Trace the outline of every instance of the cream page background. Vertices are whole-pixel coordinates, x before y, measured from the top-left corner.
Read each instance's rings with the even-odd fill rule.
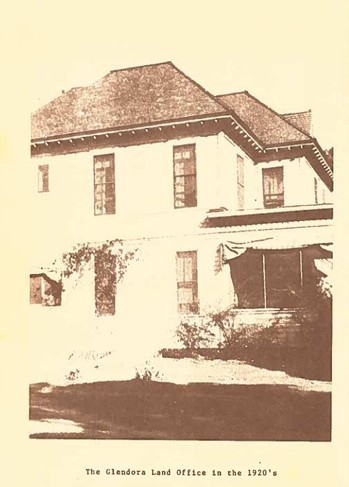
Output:
[[[59,487],[129,485],[177,485],[228,486],[233,482],[238,485],[319,486],[349,486],[347,463],[349,456],[349,392],[348,259],[348,222],[349,48],[349,2],[337,0],[249,1],[242,2],[221,0],[210,2],[188,1],[164,2],[74,1],[33,1],[3,4],[0,33],[1,67],[0,88],[0,166],[1,256],[0,374],[1,380],[0,419],[0,484],[7,486]],[[324,147],[335,146],[335,276],[333,416],[333,439],[331,443],[248,442],[37,440],[28,440],[28,343],[31,331],[27,316],[28,302],[28,250],[26,240],[31,231],[30,188],[26,186],[30,155],[30,112],[59,94],[61,90],[92,82],[112,69],[156,62],[171,60],[180,68],[215,94],[246,89],[282,112],[313,108],[314,132]],[[85,468],[181,469],[251,469],[259,465],[279,471],[276,478],[180,477],[86,477]]]

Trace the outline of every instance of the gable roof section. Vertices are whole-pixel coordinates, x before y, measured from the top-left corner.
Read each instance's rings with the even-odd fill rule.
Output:
[[[236,113],[241,120],[255,135],[266,147],[284,144],[311,140],[310,136],[295,126],[291,121],[286,119],[251,95],[247,91],[217,96],[217,99],[222,102]]]
[[[166,121],[221,114],[226,112],[225,107],[221,105],[217,99],[175,67],[171,62],[156,64],[112,71],[101,79],[89,86],[85,87],[74,88],[63,94],[35,112],[32,117],[32,139],[44,139],[57,136],[84,133],[112,128],[119,128]]]
[[[311,114],[311,110],[307,110],[309,111],[298,112],[285,114],[282,114],[282,116],[286,121],[290,123],[304,133],[309,135],[310,137],[311,135],[311,121],[312,123]]]

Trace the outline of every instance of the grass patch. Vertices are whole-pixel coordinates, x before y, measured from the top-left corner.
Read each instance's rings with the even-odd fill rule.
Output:
[[[283,385],[230,385],[196,384],[180,385],[150,381],[130,380],[132,381],[102,382],[87,384],[75,384],[59,387],[53,387],[51,392],[41,393],[43,383],[30,386],[30,420],[63,419],[74,421],[84,428],[84,433],[38,434],[31,436],[38,438],[138,439],[191,440],[230,440],[331,441],[331,393],[303,391]]]

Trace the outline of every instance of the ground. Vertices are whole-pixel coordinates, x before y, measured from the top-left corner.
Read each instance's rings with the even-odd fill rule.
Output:
[[[31,437],[38,438],[168,439],[209,440],[270,440],[331,441],[331,396],[329,383],[293,378],[283,372],[269,371],[234,361],[211,361],[196,359],[184,359],[180,360],[162,359],[149,364],[139,375],[139,379],[106,381],[106,375],[100,374],[100,381],[87,383],[86,378],[80,378],[80,383],[57,385],[41,383],[33,384],[30,389],[30,401]]]

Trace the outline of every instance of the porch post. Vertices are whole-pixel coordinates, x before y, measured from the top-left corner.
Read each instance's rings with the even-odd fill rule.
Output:
[[[264,308],[268,307],[267,306],[266,286],[266,272],[265,259],[265,255],[263,252],[262,256],[263,272],[263,288],[264,304]]]

